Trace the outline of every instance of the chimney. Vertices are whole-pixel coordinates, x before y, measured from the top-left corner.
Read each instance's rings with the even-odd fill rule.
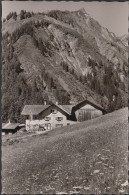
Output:
[[[115,101],[115,96],[114,94],[112,100]]]
[[[58,105],[58,102],[56,100],[56,105]]]
[[[10,124],[11,123],[10,120],[10,118],[8,123]]]
[[[70,105],[75,105],[76,104],[75,101],[71,100],[70,99],[70,103],[69,101]]]
[[[31,109],[30,112],[30,120],[33,120],[33,115]]]
[[[44,101],[44,105],[46,105],[46,101]]]

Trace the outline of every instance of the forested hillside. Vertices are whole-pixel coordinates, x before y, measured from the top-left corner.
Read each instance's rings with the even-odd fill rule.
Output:
[[[127,62],[128,52],[127,47],[123,44],[121,40],[111,33],[105,28],[101,27],[99,23],[87,14],[84,9],[74,12],[64,11],[66,12],[57,11],[53,11],[46,13],[33,13],[22,10],[19,16],[16,12],[10,14],[3,20],[2,33],[3,38],[2,41],[2,121],[6,122],[9,118],[13,121],[22,121],[20,114],[25,104],[43,104],[45,99],[49,103],[57,101],[61,104],[70,104],[71,101],[76,103],[87,98],[87,97],[93,99],[102,106],[109,112],[116,109],[127,106],[127,102],[128,92],[127,88],[128,60]]]

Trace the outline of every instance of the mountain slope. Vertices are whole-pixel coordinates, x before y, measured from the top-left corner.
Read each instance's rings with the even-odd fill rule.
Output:
[[[2,152],[2,193],[13,194],[17,193],[22,194],[35,194],[33,193],[52,194],[64,193],[67,194],[92,194],[126,194],[128,190],[128,159],[127,155],[128,151],[128,107],[89,121],[84,122],[73,125],[52,130],[43,134],[22,138],[21,134],[19,138],[13,135],[15,140],[14,145],[7,145],[14,141],[9,138],[4,138],[9,141],[3,143]]]
[[[2,74],[3,83],[2,88],[3,98],[2,102],[3,120],[18,118],[20,121],[20,112],[25,104],[42,104],[45,98],[48,102],[53,102],[57,101],[61,104],[68,104],[72,101],[77,102],[83,100],[87,97],[93,99],[109,111],[123,107],[127,105],[127,72],[128,68],[127,57],[127,49],[120,39],[106,29],[100,26],[100,24],[92,18],[83,9],[78,11],[72,12],[67,11],[63,12],[59,11],[52,11],[45,14],[43,13],[34,14],[22,13],[13,20],[14,16],[13,16],[3,23],[3,48],[2,59],[3,63]],[[7,106],[11,107],[7,113]],[[115,96],[114,102],[112,101],[114,96]]]
[[[123,43],[127,48],[128,46],[128,36],[129,38],[128,34],[126,35],[124,35],[118,38],[123,42]]]

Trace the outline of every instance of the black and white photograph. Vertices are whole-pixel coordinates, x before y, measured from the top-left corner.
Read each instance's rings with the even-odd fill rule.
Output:
[[[2,141],[1,150],[1,165],[2,163],[1,176],[2,194],[128,194],[128,2],[117,2],[95,1],[91,2],[81,1],[76,2],[72,1],[2,1],[2,55],[1,59],[2,63],[1,77],[2,81],[1,90],[2,131],[1,132]]]

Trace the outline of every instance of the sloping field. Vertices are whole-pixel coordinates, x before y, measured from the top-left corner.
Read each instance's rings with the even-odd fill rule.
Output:
[[[3,145],[2,150],[2,193],[11,194],[35,194],[70,193],[68,194],[76,193],[91,194],[89,193],[97,194],[108,193],[122,194],[127,193],[128,175],[127,159],[128,145],[128,109],[126,108],[120,110],[93,120],[66,127],[56,129],[41,135],[32,136],[21,139],[19,137],[19,142],[12,145]]]

